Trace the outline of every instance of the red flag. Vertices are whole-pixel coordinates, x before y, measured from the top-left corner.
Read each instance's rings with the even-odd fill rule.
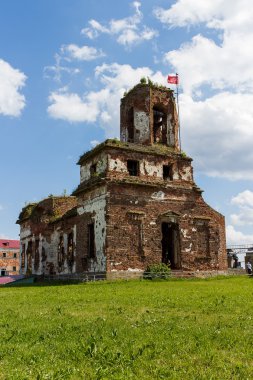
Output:
[[[178,75],[168,75],[167,82],[171,84],[177,84],[177,85],[179,84]]]

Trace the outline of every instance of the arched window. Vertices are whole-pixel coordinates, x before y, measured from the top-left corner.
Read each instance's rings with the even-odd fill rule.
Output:
[[[158,106],[154,106],[153,109],[153,142],[156,143],[167,144],[167,114],[162,108]]]

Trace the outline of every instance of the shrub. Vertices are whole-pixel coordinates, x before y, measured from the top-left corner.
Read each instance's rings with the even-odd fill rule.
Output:
[[[170,277],[171,273],[171,268],[167,265],[163,263],[159,263],[161,264],[155,264],[149,265],[143,275],[143,278],[150,279],[158,278],[167,279]]]

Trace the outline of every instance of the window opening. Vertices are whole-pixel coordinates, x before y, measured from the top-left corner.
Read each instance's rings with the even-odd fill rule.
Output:
[[[89,258],[94,258],[95,256],[95,236],[94,223],[90,223],[88,226],[88,254]]]
[[[64,263],[64,243],[63,236],[60,236],[58,247],[58,264],[60,269],[61,269]]]
[[[153,137],[154,143],[158,143],[167,144],[167,114],[161,110],[155,107],[153,109]]]
[[[27,269],[32,270],[32,260],[33,246],[33,242],[30,240],[28,243],[26,254],[27,254]]]
[[[74,262],[74,247],[73,238],[73,234],[72,232],[68,234],[68,240],[67,251],[67,255],[68,265],[71,270]]]
[[[135,160],[127,160],[127,169],[130,176],[138,176],[139,174],[139,162]]]
[[[17,254],[15,252],[13,255],[14,258],[17,258]]]
[[[13,266],[13,270],[15,273],[16,269],[16,266]]]
[[[25,244],[22,244],[22,249],[21,264],[21,268],[24,269],[25,267]]]
[[[42,262],[46,261],[47,255],[46,257],[46,252],[44,247],[42,247],[42,251],[41,258]]]
[[[95,163],[96,164],[92,164],[90,168],[90,175],[93,176],[97,173],[97,164]]]
[[[36,239],[35,242],[35,252],[34,265],[34,269],[37,270],[38,270],[39,266],[40,257],[39,256],[39,239]]]
[[[163,179],[166,180],[171,180],[173,179],[172,170],[172,166],[170,165],[163,165]]]
[[[3,258],[6,258],[6,254],[7,253],[3,252]]]
[[[127,126],[128,130],[128,142],[134,142],[134,111],[133,107],[131,107],[128,112],[128,122]]]

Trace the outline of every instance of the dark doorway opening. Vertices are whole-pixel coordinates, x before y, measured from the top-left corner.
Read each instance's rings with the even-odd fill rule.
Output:
[[[6,271],[7,270],[3,269],[1,271],[1,276],[5,276],[6,275]]]
[[[166,265],[170,265],[171,269],[180,269],[180,246],[179,229],[178,224],[174,223],[169,223],[163,222],[162,225],[162,263],[165,263]]]

